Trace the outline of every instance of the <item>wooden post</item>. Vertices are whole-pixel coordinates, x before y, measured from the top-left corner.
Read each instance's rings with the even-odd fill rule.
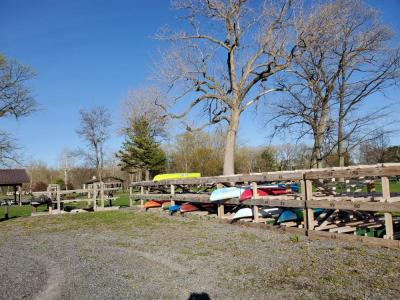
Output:
[[[9,217],[9,212],[8,211],[9,209],[7,204],[5,207],[4,205],[4,218],[7,220]]]
[[[22,206],[22,201],[21,197],[22,191],[22,186],[18,186],[18,198],[19,206]]]
[[[388,212],[384,212],[385,223],[386,233],[385,238],[388,239],[393,239],[394,230],[393,227],[393,220],[392,213]],[[387,177],[383,177],[381,178],[382,184],[382,194],[383,198],[382,201],[389,202],[390,200],[390,189],[389,178]]]
[[[104,182],[100,182],[100,193],[101,207],[104,208]]]
[[[170,188],[171,192],[171,196],[175,195],[175,185],[171,185]],[[170,206],[175,205],[175,201],[172,199],[171,198],[170,205],[172,205]]]
[[[61,212],[61,204],[60,195],[61,197],[60,191],[60,187],[58,184],[56,187],[57,206],[57,213],[60,214]]]
[[[150,180],[150,177],[149,170],[146,170],[145,173],[145,180],[148,181]]]
[[[132,207],[133,205],[133,201],[132,196],[133,198],[132,194],[133,196],[133,189],[131,185],[129,188],[129,206]]]
[[[144,206],[144,202],[142,197],[140,200],[140,206],[142,210]],[[141,186],[141,195],[144,195],[145,194],[144,190],[144,186]]]
[[[314,228],[314,213],[312,208],[308,208],[307,205],[307,201],[312,199],[313,192],[312,189],[313,188],[311,180],[302,180],[301,182],[301,186],[303,199],[305,202],[305,208],[303,214],[305,228],[308,232],[308,230],[313,230]]]
[[[93,210],[96,211],[97,209],[97,184],[95,183],[94,182],[92,186],[93,190],[92,189],[93,197]]]
[[[255,205],[253,207],[253,222],[258,223],[259,219],[258,213],[259,213],[258,207],[259,206]],[[258,196],[257,188],[257,184],[256,182],[252,182],[251,184],[252,190],[253,195],[252,198],[257,198]]]
[[[17,203],[17,186],[14,185],[13,187],[14,193],[14,202]]]
[[[224,211],[224,207],[223,203],[219,202],[218,203],[217,213],[219,218],[223,218],[225,213]],[[217,188],[220,189],[218,188],[222,188],[224,187],[221,183],[217,183]]]

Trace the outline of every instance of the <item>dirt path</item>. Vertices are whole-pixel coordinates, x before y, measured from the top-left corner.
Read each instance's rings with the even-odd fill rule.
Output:
[[[400,294],[400,252],[394,250],[369,248],[332,241],[309,241],[302,238],[298,241],[291,236],[263,230],[223,224],[210,220],[163,216],[151,213],[131,212],[110,212],[104,213],[17,219],[0,223],[0,233],[3,238],[0,243],[0,263],[2,270],[0,277],[1,299],[185,299],[194,294],[208,295],[212,299],[350,299],[397,299]]]

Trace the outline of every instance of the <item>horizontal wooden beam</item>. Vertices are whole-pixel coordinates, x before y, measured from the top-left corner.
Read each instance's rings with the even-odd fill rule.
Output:
[[[341,201],[319,200],[311,200],[305,201],[300,199],[295,199],[294,196],[289,196],[282,195],[278,196],[262,196],[241,202],[237,199],[230,199],[222,202],[226,204],[241,204],[251,206],[287,207],[296,208],[305,208],[306,203],[308,208],[320,208],[346,210],[356,210],[378,212],[400,212],[400,202],[363,202]],[[132,199],[175,201],[184,201],[198,203],[212,203],[209,198],[209,194],[188,194],[183,194],[132,194]]]
[[[283,171],[281,172],[273,172],[250,174],[241,174],[229,176],[221,176],[207,177],[193,178],[174,180],[164,180],[155,182],[151,181],[145,181],[132,183],[132,186],[165,186],[173,184],[176,185],[188,185],[209,184],[226,183],[228,184],[232,182],[236,183],[251,182],[259,182],[282,181],[290,181],[301,180],[303,177],[303,171]]]
[[[305,170],[304,173],[305,179],[320,179],[343,178],[357,178],[361,177],[382,176],[391,176],[400,175],[400,163],[395,163],[393,164],[364,165],[357,166],[341,167],[332,168],[318,169]]]
[[[308,237],[311,239],[336,239],[344,241],[361,243],[369,246],[382,247],[397,249],[400,248],[400,240],[390,240],[379,238],[360,236],[350,234],[342,233],[336,233],[323,231],[319,231],[309,230],[308,233]]]
[[[167,194],[133,194],[132,199],[152,200],[165,201],[181,201],[197,203],[214,203],[209,200],[210,196],[207,194],[173,194],[175,195]],[[226,201],[223,201],[223,204],[239,204],[239,200],[237,199],[230,199]],[[216,204],[219,202],[213,202]]]
[[[319,179],[342,178],[353,178],[377,176],[391,176],[400,175],[400,163],[386,163],[388,164],[366,165],[362,165],[345,167],[341,167],[317,169],[286,171],[245,174],[241,174],[229,176],[218,176],[182,179],[176,180],[165,180],[156,182],[150,181],[145,181],[132,183],[132,186],[164,186],[173,184],[180,185],[192,185],[226,183],[260,182],[283,181],[295,181],[303,179]]]
[[[341,210],[359,210],[363,211],[384,212],[400,212],[400,203],[396,202],[392,203],[386,202],[366,202],[338,201],[316,200],[307,200],[307,207],[312,208],[338,209]]]
[[[257,205],[261,206],[280,207],[298,207],[303,208],[305,204],[306,203],[302,200],[297,200],[292,197],[292,199],[285,198],[283,194],[282,196],[265,196],[254,198],[250,200],[242,202],[242,204],[247,205]]]

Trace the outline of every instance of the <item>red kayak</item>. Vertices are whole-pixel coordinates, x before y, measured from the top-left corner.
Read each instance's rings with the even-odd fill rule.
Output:
[[[199,209],[198,207],[190,203],[185,203],[183,204],[182,204],[180,208],[180,212],[184,213],[185,212],[189,212],[198,211]]]
[[[287,190],[285,188],[277,187],[272,187],[270,188],[258,188],[257,191],[258,196],[278,195],[287,194]],[[241,201],[245,201],[251,199],[253,195],[253,190],[251,189],[246,189],[241,195],[239,200]]]

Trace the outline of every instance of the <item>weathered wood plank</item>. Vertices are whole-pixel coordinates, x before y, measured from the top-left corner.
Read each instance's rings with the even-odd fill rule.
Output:
[[[400,240],[391,240],[379,238],[360,236],[353,235],[349,234],[339,233],[335,233],[323,231],[318,231],[310,230],[308,233],[308,237],[311,239],[335,239],[352,242],[356,242],[371,246],[380,247],[399,249],[400,247]]]
[[[388,239],[393,239],[394,230],[393,225],[393,218],[391,213],[386,211],[384,215],[385,221],[386,235],[384,236]],[[386,202],[390,200],[390,191],[389,178],[385,176],[381,178],[382,186],[382,193],[383,197],[382,202],[386,200]]]
[[[306,179],[318,179],[341,178],[355,178],[369,176],[391,176],[400,175],[400,162],[395,164],[389,164],[367,165],[353,166],[332,168],[318,169],[304,170],[304,175]]]
[[[304,207],[304,201],[302,200],[289,199],[281,196],[264,196],[252,199],[242,202],[242,204],[247,205],[253,206],[254,205],[262,206],[279,207],[300,207],[300,208]]]
[[[303,171],[284,171],[280,172],[271,172],[251,174],[242,174],[227,176],[199,177],[201,178],[191,178],[176,180],[165,180],[156,182],[150,181],[145,181],[132,183],[133,186],[149,186],[172,185],[170,184],[180,185],[184,184],[189,185],[210,184],[214,184],[221,183],[221,184],[234,182],[239,183],[250,182],[283,181],[287,181],[298,180],[302,179],[303,175]]]
[[[309,208],[324,208],[329,209],[352,210],[357,210],[379,212],[400,212],[400,203],[376,202],[362,202],[340,201],[318,200],[311,200],[306,202]]]

